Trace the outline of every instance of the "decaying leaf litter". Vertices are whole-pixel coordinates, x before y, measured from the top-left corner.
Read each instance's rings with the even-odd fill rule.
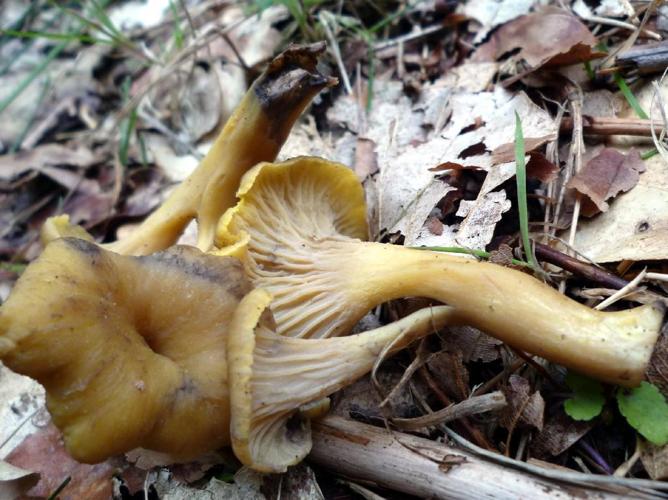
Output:
[[[651,2],[558,3],[494,2],[335,5],[260,4],[244,7],[215,2],[157,2],[104,5],[94,2],[57,7],[53,4],[9,2],[2,6],[2,109],[0,170],[2,278],[3,301],[25,265],[39,254],[38,231],[46,217],[64,212],[104,242],[131,231],[199,161],[250,82],[288,41],[329,41],[323,71],[339,78],[341,85],[323,93],[293,131],[280,158],[311,154],[348,164],[364,182],[373,239],[411,246],[441,247],[524,269],[531,258],[521,248],[517,182],[515,111],[522,125],[527,176],[529,227],[541,279],[589,305],[617,309],[664,299],[665,160],[650,128],[661,141],[665,87],[661,69],[649,72],[618,62],[629,49],[647,47],[665,37],[664,8]],[[513,350],[469,327],[453,327],[384,363],[371,381],[362,381],[334,398],[334,412],[347,418],[408,428],[406,421],[436,412],[417,433],[431,439],[454,432],[495,455],[525,462],[527,477],[547,478],[594,489],[660,486],[625,482],[618,477],[661,479],[666,478],[662,395],[645,389],[657,415],[642,422],[628,404],[634,393],[594,383],[574,385],[562,369]],[[90,467],[68,459],[44,409],[40,386],[2,369],[2,457],[26,473],[11,472],[6,487],[15,488],[20,477],[29,488],[34,470],[42,477],[29,493],[47,496],[66,482],[60,497],[110,496],[113,471],[123,470],[113,488],[118,497],[147,488],[169,498],[181,487],[159,475],[144,476],[171,461],[145,453]],[[237,470],[233,460],[224,454],[171,468],[179,483],[211,490]],[[363,321],[376,326],[401,317],[425,304],[418,299],[391,303]],[[348,487],[334,481],[336,467],[315,469],[325,495],[355,496]],[[665,392],[665,340],[659,341],[647,378]],[[548,474],[547,462],[596,476],[597,481]],[[600,400],[591,420],[577,420],[572,401],[584,398],[588,407]],[[55,471],[39,459],[56,449],[64,457]],[[443,460],[442,474],[455,474],[465,460]],[[391,497],[397,486],[375,478],[382,495]],[[492,409],[480,399],[495,394]],[[639,436],[622,415],[641,431]]]

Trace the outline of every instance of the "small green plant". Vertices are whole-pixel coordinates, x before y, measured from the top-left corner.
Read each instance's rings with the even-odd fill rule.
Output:
[[[516,168],[517,198],[521,238],[524,249],[529,265],[534,268],[536,267],[529,235],[526,181],[525,147],[521,121],[519,115],[515,112],[516,123],[515,134],[515,152]]]
[[[119,161],[123,166],[127,166],[128,162],[128,153],[131,137],[136,125],[137,117],[137,111],[134,107],[127,118],[124,119],[120,127],[120,138],[118,152]],[[130,93],[131,81],[128,76],[124,81],[121,89],[123,99],[126,103],[130,98]]]
[[[639,387],[630,389],[619,387],[613,392],[620,412],[634,429],[645,438],[652,443],[660,446],[668,443],[668,404],[658,388],[649,382],[642,382]],[[570,371],[566,378],[566,382],[573,392],[573,396],[564,403],[564,409],[569,416],[576,420],[591,420],[600,414],[605,404],[604,391],[601,383]]]
[[[600,414],[603,408],[605,401],[602,385],[597,381],[569,371],[566,377],[566,382],[568,386],[573,392],[573,397],[564,402],[564,406],[567,414],[576,420],[587,421],[592,419]]]

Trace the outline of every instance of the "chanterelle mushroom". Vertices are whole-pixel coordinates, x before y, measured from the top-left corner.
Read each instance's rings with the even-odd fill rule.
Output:
[[[381,352],[390,344],[393,352],[399,350],[414,340],[449,323],[459,322],[456,313],[451,307],[441,306],[422,310],[381,328],[348,337],[324,339],[297,339],[275,334],[275,324],[268,308],[272,300],[271,295],[261,288],[251,291],[241,302],[230,328],[228,347],[231,412],[231,441],[235,454],[246,465],[263,472],[284,472],[287,466],[299,463],[311,449],[310,423],[296,409],[330,394],[349,384],[369,371]]]
[[[279,164],[260,164],[247,173],[238,192],[239,204],[225,213],[219,224],[217,239],[221,254],[242,256],[255,286],[267,289],[275,298],[271,305],[279,333],[288,336],[314,338],[345,334],[371,308],[385,301],[406,296],[424,296],[452,305],[468,324],[478,327],[514,347],[543,357],[599,379],[626,386],[634,386],[640,382],[658,335],[663,315],[662,307],[645,306],[621,312],[598,312],[570,299],[527,274],[497,265],[440,253],[421,251],[393,245],[365,242],[367,230],[363,190],[354,173],[346,167],[322,159],[303,157]]]
[[[50,243],[40,257],[26,269],[6,302],[0,309],[0,357],[9,368],[38,380],[46,389],[47,405],[55,423],[63,432],[67,449],[75,459],[85,462],[95,462],[139,446],[187,458],[228,443],[229,412],[225,340],[229,322],[238,303],[251,288],[238,260],[217,258],[188,247],[178,247],[146,257],[130,257],[109,252],[83,239],[65,238]]]
[[[399,345],[429,333],[454,317],[448,306],[422,310],[388,326],[353,337],[317,341],[280,337],[271,331],[271,315],[265,309],[271,297],[263,290],[252,291],[238,259],[212,256],[190,247],[178,247],[146,257],[123,256],[106,250],[92,242],[74,237],[54,240],[20,278],[6,303],[0,307],[0,358],[9,368],[38,380],[46,389],[47,405],[55,424],[62,430],[67,450],[79,461],[94,462],[139,447],[165,452],[183,460],[230,443],[230,436],[241,461],[261,470],[282,470],[301,459],[310,448],[306,423],[291,435],[286,424],[302,405],[321,399],[365,373],[388,342],[400,337]]]
[[[175,243],[188,223],[195,217],[198,221],[198,247],[206,251],[213,243],[215,225],[224,211],[233,205],[240,178],[246,171],[260,161],[273,161],[287,137],[295,121],[314,96],[323,88],[336,83],[336,79],[323,76],[316,69],[317,57],[326,49],[323,42],[304,46],[292,46],[275,58],[260,77],[255,81],[226,124],[208,153],[194,172],[172,192],[168,199],[128,237],[109,245],[108,248],[122,254],[145,255],[164,249]]]

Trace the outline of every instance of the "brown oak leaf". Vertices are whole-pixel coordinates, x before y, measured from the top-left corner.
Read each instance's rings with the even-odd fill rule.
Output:
[[[606,201],[622,192],[626,192],[633,188],[638,182],[640,173],[645,171],[645,165],[638,152],[632,148],[626,156],[613,148],[605,148],[587,163],[584,168],[571,179],[567,186],[585,195],[590,202],[583,204],[582,213],[588,217],[608,210],[609,206]]]

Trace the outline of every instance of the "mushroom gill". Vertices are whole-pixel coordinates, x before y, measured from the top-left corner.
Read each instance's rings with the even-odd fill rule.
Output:
[[[325,49],[324,42],[308,45],[292,46],[276,57],[262,74],[253,84],[228,120],[208,153],[193,173],[172,192],[165,202],[126,238],[107,245],[109,249],[122,254],[145,255],[164,249],[175,243],[188,223],[195,217],[198,222],[198,247],[206,251],[213,243],[216,224],[223,212],[235,203],[235,194],[241,177],[250,168],[260,161],[273,161],[287,137],[294,123],[313,97],[321,90],[336,83],[336,79],[323,76],[316,70],[317,58]]]
[[[395,350],[455,319],[448,306],[423,310],[382,328],[351,337],[319,340],[294,339],[275,335],[267,306],[271,298],[265,290],[252,290],[238,259],[209,255],[191,247],[177,247],[145,257],[124,256],[106,250],[87,240],[68,237],[54,240],[24,272],[6,303],[0,307],[0,358],[10,369],[38,380],[46,389],[47,405],[56,426],[63,432],[66,449],[78,461],[94,463],[138,447],[167,453],[182,461],[232,443],[241,461],[259,470],[279,471],[300,460],[311,448],[307,420],[313,412],[301,406],[316,402],[366,373],[389,342]],[[63,220],[56,232],[77,231]]]
[[[648,305],[621,312],[598,312],[566,297],[527,274],[497,265],[451,255],[363,241],[367,234],[363,190],[354,173],[345,166],[316,158],[302,157],[278,164],[263,163],[250,170],[242,180],[238,195],[241,201],[222,216],[217,234],[218,255],[237,255],[243,259],[255,287],[267,289],[275,298],[271,305],[280,334],[293,337],[318,338],[346,334],[367,311],[384,301],[407,296],[421,296],[435,299],[454,307],[467,324],[477,327],[516,348],[542,357],[602,380],[626,386],[636,386],[642,378],[658,334],[663,315],[662,307]]]
[[[371,369],[381,353],[389,346],[391,352],[396,352],[414,340],[457,320],[454,309],[445,306],[423,309],[389,325],[353,336],[325,339],[299,339],[277,335],[269,306],[273,297],[264,289],[255,289],[241,301],[231,325],[228,341],[231,419],[231,443],[236,456],[246,465],[263,472],[284,472],[288,466],[298,463],[307,455],[311,448],[310,424],[306,412],[297,411],[309,403],[317,401],[352,383]]]
[[[83,239],[63,238],[50,243],[40,257],[25,270],[8,299],[0,309],[0,359],[12,370],[34,378],[46,388],[48,408],[57,427],[63,432],[66,448],[73,457],[82,462],[99,462],[110,456],[139,447],[165,452],[181,458],[188,458],[229,443],[229,410],[225,340],[229,323],[239,300],[251,289],[239,261],[231,258],[216,258],[189,247],[178,247],[146,257],[119,256]]]

